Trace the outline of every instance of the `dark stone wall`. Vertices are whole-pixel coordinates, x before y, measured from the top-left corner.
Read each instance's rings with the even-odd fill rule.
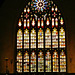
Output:
[[[15,51],[16,53],[15,48],[15,42],[16,28],[18,21],[18,19],[24,7],[30,0],[6,0],[2,3],[4,4],[1,4],[0,9],[0,73],[5,73],[6,71],[6,66],[5,68],[6,64],[5,59],[6,58],[10,59],[8,61],[8,65],[9,73],[14,73],[15,67],[14,68],[15,64]],[[66,32],[67,42],[67,69],[68,73],[75,73],[75,0],[53,0],[58,6],[61,11],[64,18],[66,27],[66,30],[67,34]],[[12,59],[12,63],[11,65],[11,61]]]

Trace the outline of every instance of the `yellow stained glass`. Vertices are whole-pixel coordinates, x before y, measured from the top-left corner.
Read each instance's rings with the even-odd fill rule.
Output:
[[[44,37],[43,30],[40,28],[38,32],[38,48],[44,48]]]
[[[65,32],[63,28],[62,26],[59,32],[59,47],[61,48],[65,48]]]
[[[38,72],[44,72],[44,56],[42,51],[40,51],[38,55]]]
[[[47,28],[45,32],[45,48],[51,48],[51,33],[49,28]]]
[[[36,72],[36,55],[34,51],[33,51],[31,55],[31,62],[30,66],[31,68],[31,72]]]
[[[29,48],[29,30],[27,28],[24,32],[24,48],[27,49]]]
[[[49,51],[47,51],[45,57],[45,61],[46,59],[45,63],[46,67],[45,68],[46,72],[51,72],[51,55]]]
[[[66,56],[63,50],[62,51],[60,54],[60,72],[66,72]]]
[[[22,35],[22,30],[20,28],[17,33],[17,49],[22,49],[22,38],[23,40]]]
[[[17,54],[17,72],[22,72],[22,53],[19,51]]]
[[[58,59],[58,53],[55,51],[53,54],[53,72],[59,72],[59,68]]]
[[[36,32],[33,28],[31,31],[31,48],[36,48]]]
[[[24,55],[24,72],[29,72],[29,55],[27,51],[26,51]]]

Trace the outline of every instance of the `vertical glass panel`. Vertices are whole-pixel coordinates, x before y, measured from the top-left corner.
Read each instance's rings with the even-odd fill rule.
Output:
[[[55,21],[55,26],[58,27],[58,18],[56,18]]]
[[[51,33],[49,28],[47,28],[45,32],[45,48],[51,48]]]
[[[33,28],[31,31],[31,48],[36,48],[36,32]]]
[[[54,18],[52,18],[52,27],[54,27]]]
[[[58,48],[58,32],[56,28],[54,28],[52,32],[52,48]]]
[[[26,19],[24,19],[24,30],[26,27]]]
[[[44,37],[43,30],[40,28],[38,32],[38,48],[44,48]]]
[[[62,26],[64,23],[63,18],[61,16],[60,23]]]
[[[44,28],[44,22],[42,17],[41,20],[41,27]]]
[[[27,51],[26,51],[24,55],[24,72],[29,72],[29,55]]]
[[[20,28],[17,33],[17,49],[22,49],[22,38],[23,40],[22,34],[22,30]]]
[[[27,49],[29,48],[29,31],[26,29],[24,32],[24,48]]]
[[[46,24],[49,25],[50,23],[49,18],[47,18]]]
[[[51,55],[49,51],[47,51],[45,57],[46,61],[45,62],[46,67],[45,68],[46,72],[51,72]]]
[[[30,65],[31,69],[31,72],[36,72],[36,55],[34,51],[33,51],[31,55],[31,67]]]
[[[28,18],[27,22],[27,26],[29,29],[30,25],[30,20]]]
[[[38,72],[44,72],[44,56],[42,51],[40,51],[38,55]]]
[[[66,56],[64,52],[63,53],[63,49],[62,52],[60,54],[60,72],[66,72]]]
[[[38,18],[38,29],[40,26],[40,18]]]
[[[65,48],[65,32],[63,28],[62,26],[59,32],[59,47],[61,48]]]
[[[22,54],[23,53],[19,52],[17,54],[17,72],[22,72]]]
[[[18,22],[19,27],[21,27],[22,23],[20,18],[19,20],[19,24]]]
[[[58,53],[55,51],[53,54],[53,72],[59,72],[59,68],[58,61]]]
[[[32,26],[35,26],[35,22],[34,17],[32,21]]]

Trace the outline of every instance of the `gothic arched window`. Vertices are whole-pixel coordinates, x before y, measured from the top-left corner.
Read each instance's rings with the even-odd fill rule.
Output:
[[[16,72],[21,73],[25,73],[25,72],[27,73],[32,72],[30,73],[39,72],[37,73],[42,72],[67,72],[66,65],[66,47],[65,28],[65,24],[62,16],[60,11],[56,5],[54,4],[52,0],[32,0],[32,1],[27,4],[29,5],[26,5],[23,11],[20,16],[17,28],[17,37],[16,54]]]

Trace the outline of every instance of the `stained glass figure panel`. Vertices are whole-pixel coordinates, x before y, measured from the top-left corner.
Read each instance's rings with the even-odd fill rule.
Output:
[[[29,72],[29,53],[26,51],[24,55],[24,72]]]
[[[59,72],[59,68],[58,59],[58,53],[55,51],[53,54],[53,72]]]
[[[36,72],[36,55],[34,51],[31,53],[31,65],[30,63],[31,67],[30,65],[31,68],[31,72]]]
[[[61,48],[65,48],[65,32],[63,28],[62,26],[59,32],[59,47]]]
[[[51,48],[51,32],[49,28],[47,28],[45,32],[45,48]]]
[[[21,73],[22,71],[22,54],[19,50],[19,52],[17,52],[17,72]]]
[[[44,56],[42,51],[40,51],[38,55],[38,72],[44,72]]]
[[[44,48],[44,37],[43,30],[40,28],[38,32],[38,48]]]
[[[52,32],[52,48],[58,48],[58,32],[56,28],[54,28]]]
[[[63,50],[62,51],[60,54],[60,72],[66,72],[66,56]]]
[[[51,72],[51,55],[49,51],[47,51],[45,57],[45,61],[46,59],[45,64],[46,65],[45,70],[47,72]]]
[[[23,39],[22,34],[22,30],[20,28],[17,33],[17,49],[22,49],[22,41]]]
[[[24,32],[24,49],[29,49],[29,30],[27,28]]]
[[[31,48],[36,48],[36,32],[33,28],[31,31]]]

